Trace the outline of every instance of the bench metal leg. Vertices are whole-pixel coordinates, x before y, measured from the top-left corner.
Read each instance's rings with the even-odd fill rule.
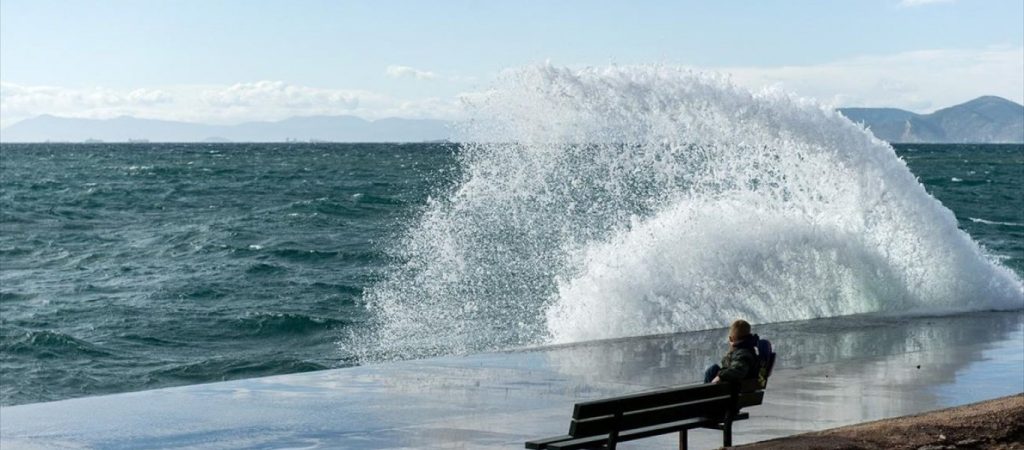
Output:
[[[687,431],[688,430],[684,429],[679,432],[679,450],[687,450],[688,446],[688,436]]]
[[[728,420],[724,423],[723,430],[723,447],[732,447],[732,420]]]
[[[608,450],[616,450],[619,433],[619,429],[618,428],[622,418],[622,412],[618,412],[614,414],[613,424],[614,422],[614,427],[609,436],[607,446]]]

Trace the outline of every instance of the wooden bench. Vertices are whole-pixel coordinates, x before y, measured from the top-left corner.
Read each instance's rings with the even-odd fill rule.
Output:
[[[700,384],[664,389],[575,404],[568,434],[526,442],[525,447],[529,449],[577,449],[600,448],[615,449],[617,443],[675,432],[679,432],[679,449],[687,449],[687,430],[698,428],[716,429],[723,431],[723,446],[732,446],[732,422],[748,419],[749,414],[741,412],[742,408],[762,404],[764,392],[755,379],[737,383]]]

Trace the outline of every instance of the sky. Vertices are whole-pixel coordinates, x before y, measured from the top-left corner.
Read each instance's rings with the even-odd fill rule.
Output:
[[[831,106],[888,106],[926,113],[983,95],[998,95],[1024,104],[1024,0],[680,1],[434,1],[198,0],[96,1],[0,0],[0,127],[42,114],[109,119],[120,115],[223,124],[321,114],[349,114],[371,119],[390,117],[458,119],[464,113],[461,99],[487,89],[502,71],[534,63],[573,67],[644,64],[661,64],[729,74],[735,83],[753,89],[780,88]]]

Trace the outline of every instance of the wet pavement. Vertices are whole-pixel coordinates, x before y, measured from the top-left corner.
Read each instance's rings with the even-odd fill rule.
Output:
[[[521,448],[526,440],[565,433],[574,402],[690,383],[701,378],[705,366],[717,361],[726,349],[724,329],[475,355],[418,360],[0,408],[0,446],[5,450],[23,448],[368,448]],[[752,419],[735,424],[734,444],[943,408],[1024,392],[1024,312],[978,313],[952,317],[908,318],[855,317],[755,326],[755,332],[773,341],[779,360],[762,405],[747,409]],[[721,432],[697,429],[689,434],[691,448],[713,448],[721,445]],[[620,448],[675,448],[676,436],[665,436],[623,444]]]

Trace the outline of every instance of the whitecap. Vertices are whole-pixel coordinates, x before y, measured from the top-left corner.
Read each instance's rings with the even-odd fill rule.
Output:
[[[967,218],[973,222],[989,225],[994,225],[1007,226],[1020,227],[1024,226],[1024,224],[1015,222],[997,221],[993,221],[979,218],[969,217]]]

